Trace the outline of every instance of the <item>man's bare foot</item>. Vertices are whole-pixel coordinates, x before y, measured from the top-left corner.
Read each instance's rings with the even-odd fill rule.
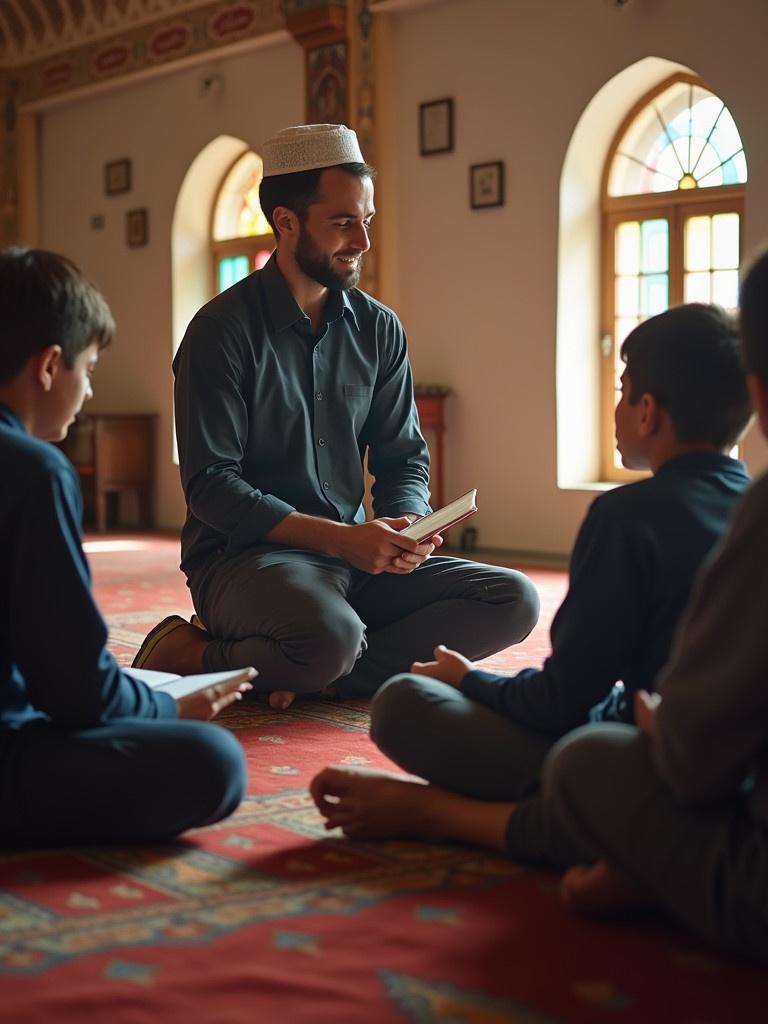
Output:
[[[203,672],[203,653],[211,639],[208,633],[193,625],[177,615],[172,615],[163,620],[149,632],[133,662],[133,667],[174,673],[180,675],[198,674]]]
[[[599,861],[592,865],[577,865],[566,871],[561,880],[560,887],[561,898],[567,909],[574,912],[597,916],[611,916],[652,906],[652,900],[646,896],[623,875],[605,861]]]
[[[375,769],[327,767],[317,774],[310,784],[310,793],[318,809],[325,819],[325,828],[329,830],[339,826],[348,837],[365,839],[378,838],[405,838],[439,840],[429,814],[434,788],[411,777]]]

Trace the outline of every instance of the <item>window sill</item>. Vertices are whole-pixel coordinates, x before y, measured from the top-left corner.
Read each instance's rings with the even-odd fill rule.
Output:
[[[586,481],[566,484],[559,484],[558,489],[565,491],[603,492],[622,486],[620,481]]]

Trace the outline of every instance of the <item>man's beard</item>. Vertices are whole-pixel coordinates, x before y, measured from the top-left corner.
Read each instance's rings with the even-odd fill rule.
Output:
[[[302,226],[295,252],[295,260],[302,272],[308,277],[325,287],[336,290],[346,290],[356,287],[359,281],[362,267],[362,255],[349,253],[358,257],[354,266],[350,266],[346,273],[337,271],[333,265],[333,259],[320,251],[307,231]]]

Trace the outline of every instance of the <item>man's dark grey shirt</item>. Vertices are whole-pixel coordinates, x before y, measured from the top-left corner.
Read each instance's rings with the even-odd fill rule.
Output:
[[[364,478],[362,460],[368,447],[376,517],[429,512],[428,452],[419,428],[404,330],[395,313],[358,289],[329,293],[326,325],[315,337],[308,319],[294,299],[273,255],[267,265],[204,305],[191,322],[174,361],[176,416],[181,475],[188,511],[182,534],[182,567],[186,572],[216,550],[231,553],[264,542],[265,535],[292,510],[348,523],[363,521]]]

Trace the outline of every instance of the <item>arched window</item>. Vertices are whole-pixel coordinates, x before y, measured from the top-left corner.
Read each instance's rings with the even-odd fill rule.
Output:
[[[602,478],[619,481],[636,476],[623,469],[615,448],[613,418],[623,366],[619,353],[627,334],[644,319],[682,302],[712,302],[734,311],[738,300],[738,278],[743,230],[744,183],[747,179],[747,167],[739,132],[725,104],[692,75],[678,74],[662,83],[635,106],[617,131],[604,168],[602,195],[603,226],[602,243]]]
[[[254,151],[248,151],[239,157],[224,176],[213,207],[212,243],[215,291],[221,292],[266,263],[274,247],[274,238],[272,230],[260,207],[258,194],[263,168],[261,159]]]

